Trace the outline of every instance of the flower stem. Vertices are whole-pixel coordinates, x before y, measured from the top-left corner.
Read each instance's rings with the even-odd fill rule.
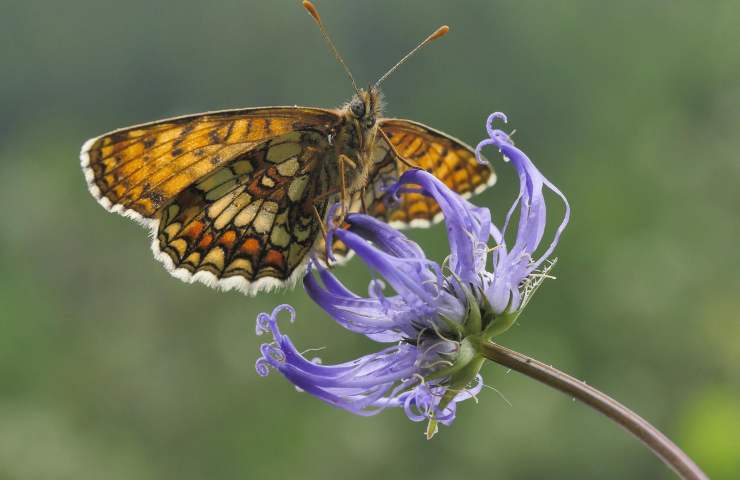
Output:
[[[678,447],[657,429],[637,414],[602,392],[552,367],[527,356],[492,342],[481,342],[480,346],[482,355],[494,362],[514,370],[575,398],[605,415],[630,432],[641,441],[668,466],[676,472],[680,478],[688,480],[707,480],[708,478],[694,462]]]

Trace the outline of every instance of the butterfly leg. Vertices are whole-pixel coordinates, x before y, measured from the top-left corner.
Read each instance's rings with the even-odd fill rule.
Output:
[[[327,198],[340,192],[340,190],[336,188],[334,188],[322,194],[316,196],[312,201],[314,206],[321,201]]]
[[[326,245],[328,238],[327,229],[326,225],[314,203],[313,208],[313,212],[322,234],[325,243]],[[328,249],[329,247],[327,243],[327,248],[324,251],[325,259],[324,257],[324,262],[327,266],[331,265],[329,263]]]
[[[340,154],[338,160],[339,165],[340,181],[340,216],[337,225],[343,224],[348,208],[348,200],[349,196],[347,190],[345,170],[347,164],[356,170],[357,166],[349,157],[344,154]]]
[[[410,169],[419,168],[417,164],[416,166],[398,152],[388,136],[382,129],[383,128],[378,128],[378,130],[385,140],[389,147],[391,152],[396,159],[405,165]]]
[[[365,197],[366,187],[362,187],[361,191],[360,189],[360,194],[361,210],[363,214],[367,215],[368,209],[367,211],[367,206],[365,201]]]
[[[319,225],[322,235],[326,240],[327,237],[327,228],[325,223],[317,209],[315,205],[313,205],[313,212],[316,219]]]

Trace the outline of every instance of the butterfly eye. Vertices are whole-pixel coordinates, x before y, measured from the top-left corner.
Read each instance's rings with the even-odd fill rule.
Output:
[[[352,113],[355,117],[360,118],[364,116],[365,112],[365,107],[363,102],[358,100],[357,101],[353,101],[350,105],[350,109]]]

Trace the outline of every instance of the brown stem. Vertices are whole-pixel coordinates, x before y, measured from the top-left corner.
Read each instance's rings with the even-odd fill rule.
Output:
[[[678,447],[662,433],[641,417],[610,397],[596,389],[552,367],[527,356],[492,342],[483,342],[481,345],[482,355],[493,361],[541,382],[574,398],[590,406],[608,417],[631,433],[641,441],[668,466],[676,472],[680,478],[688,480],[707,480],[708,478],[694,462]]]

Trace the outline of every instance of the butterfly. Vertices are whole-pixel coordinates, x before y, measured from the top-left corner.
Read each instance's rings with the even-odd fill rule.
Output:
[[[235,289],[250,295],[276,288],[293,286],[305,271],[309,259],[323,242],[323,220],[331,204],[340,201],[342,213],[362,211],[397,227],[425,227],[442,219],[438,206],[420,193],[403,193],[399,201],[391,202],[383,192],[408,168],[422,168],[432,173],[463,196],[477,193],[496,182],[491,166],[477,162],[473,149],[462,141],[422,124],[408,120],[383,117],[379,84],[416,50],[447,32],[443,26],[408,54],[374,84],[365,89],[356,88],[355,81],[329,37],[314,6],[308,0],[302,3],[314,18],[328,44],[349,75],[356,93],[349,102],[337,109],[327,109],[292,106],[237,109],[182,116],[120,129],[88,140],[81,149],[80,160],[89,191],[105,209],[136,220],[151,230],[153,254],[173,276],[190,283],[199,282],[226,290]],[[341,245],[334,246],[346,259]]]

